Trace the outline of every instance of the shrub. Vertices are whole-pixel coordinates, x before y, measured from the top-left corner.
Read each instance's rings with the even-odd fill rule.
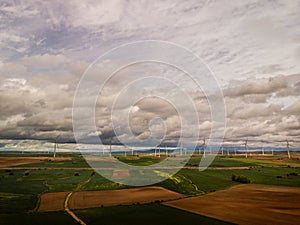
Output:
[[[276,176],[276,178],[282,178],[282,176]]]
[[[242,183],[250,183],[250,180],[247,178],[243,176],[238,176],[236,180],[237,182]]]
[[[232,181],[236,181],[236,175],[234,174],[232,174]]]
[[[79,173],[77,172],[73,175],[75,176],[79,176]]]
[[[250,183],[250,181],[247,177],[243,176],[237,176],[234,174],[232,174],[232,181],[235,181],[241,183]]]
[[[298,176],[298,174],[294,172],[290,172],[292,173],[287,174],[287,176]]]

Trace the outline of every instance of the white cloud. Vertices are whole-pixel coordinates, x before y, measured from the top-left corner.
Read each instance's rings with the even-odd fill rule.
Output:
[[[22,61],[23,65],[28,66],[28,65],[33,66],[40,66],[55,67],[60,65],[63,64],[69,63],[71,61],[66,56],[62,55],[56,55],[44,54],[42,55],[24,56],[22,59]]]
[[[0,122],[3,128],[0,133],[12,137],[19,135],[23,138],[52,138],[61,131],[67,141],[72,138],[71,110],[74,92],[81,76],[94,59],[112,48],[124,43],[146,39],[156,39],[174,42],[190,49],[206,63],[223,86],[227,110],[228,127],[226,136],[243,138],[251,135],[255,138],[283,139],[290,134],[296,139],[300,139],[296,129],[299,124],[299,95],[300,91],[299,78],[300,65],[299,60],[300,4],[296,1],[273,2],[265,0],[243,1],[153,1],[126,2],[120,1],[47,1],[38,0],[23,2],[2,1],[0,5],[0,61],[0,71],[1,111]],[[200,113],[200,128],[206,132],[211,128],[209,105],[202,93],[198,93],[195,85],[190,84],[184,75],[174,70],[152,65],[127,68],[108,83],[102,94],[96,110],[99,133],[93,135],[101,135],[105,138],[113,135],[109,111],[119,91],[126,83],[141,77],[143,73],[156,73],[167,79],[173,78],[180,87],[190,95]],[[176,111],[163,101],[149,98],[136,104],[131,111],[134,131],[143,138],[148,135],[148,123],[154,117],[159,116],[165,120],[168,138],[173,141],[178,137],[180,126]],[[172,93],[168,85],[159,84],[158,93]],[[141,90],[137,88],[130,93]]]

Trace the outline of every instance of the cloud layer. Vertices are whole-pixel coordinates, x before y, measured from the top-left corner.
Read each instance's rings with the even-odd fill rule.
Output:
[[[74,142],[72,123],[72,107],[75,91],[83,73],[96,58],[112,48],[130,42],[151,39],[174,42],[187,48],[199,56],[217,78],[223,91],[227,114],[226,143],[231,144],[241,143],[248,138],[253,140],[253,145],[267,142],[271,145],[282,145],[286,139],[293,140],[297,147],[300,141],[300,47],[299,43],[300,27],[300,3],[296,1],[205,1],[138,1],[37,1],[1,1],[0,7],[0,137],[3,143],[10,143],[14,140],[42,140],[49,143],[59,135],[60,142]],[[210,106],[201,90],[181,71],[165,66],[153,64],[145,64],[126,68],[116,74],[106,85],[97,102],[96,115],[97,133],[86,134],[86,142],[93,136],[100,136],[104,143],[108,143],[115,133],[112,126],[111,110],[118,95],[129,83],[149,74],[177,82],[180,86],[193,100],[199,114],[200,143],[203,136],[208,136],[212,125],[210,113]],[[132,132],[141,139],[149,137],[149,130],[165,130],[164,144],[175,145],[180,135],[181,124],[178,113],[170,103],[158,98],[145,98],[132,106],[129,116]],[[152,91],[167,96],[178,91],[173,86],[158,81]],[[131,88],[132,94],[143,92],[145,87]],[[154,119],[158,117],[162,118],[164,125]],[[124,108],[117,108],[121,111],[129,107],[124,103]],[[99,75],[106,72],[102,70]]]

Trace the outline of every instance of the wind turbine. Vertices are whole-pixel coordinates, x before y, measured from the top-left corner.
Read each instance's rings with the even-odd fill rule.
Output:
[[[158,146],[158,150],[159,154],[158,152],[159,156],[158,156],[160,159],[160,154],[161,150],[160,152],[160,146]]]
[[[203,145],[203,156],[205,159],[206,155],[206,150],[205,152],[206,148],[206,142],[205,135],[203,141],[202,147]],[[200,153],[200,147],[199,149],[199,155]]]
[[[287,145],[286,145],[288,157],[290,159],[291,158],[290,151],[290,145],[288,139],[286,139],[286,141]]]
[[[246,139],[244,146],[245,144],[245,155],[247,159],[248,156],[248,139]]]
[[[110,136],[110,144],[109,153],[109,157],[112,157],[112,138]]]
[[[262,151],[262,155],[266,154],[265,153],[263,145],[262,145],[261,149]]]
[[[58,144],[57,141],[60,136],[59,134],[55,139],[54,143],[54,147],[53,158],[57,157],[56,156],[56,152],[58,148]]]

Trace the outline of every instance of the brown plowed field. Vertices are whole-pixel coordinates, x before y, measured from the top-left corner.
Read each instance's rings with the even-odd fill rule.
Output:
[[[55,159],[51,157],[0,157],[0,167],[8,167],[22,165],[27,164],[38,163],[44,161],[50,160],[55,161],[65,161],[73,159],[70,157],[56,157]]]
[[[219,191],[205,195],[166,202],[163,204],[195,213],[222,220],[239,224],[247,224],[251,225],[260,224],[299,224],[300,218],[300,188],[296,187],[270,186],[266,185],[246,184],[234,186],[228,189]]]
[[[184,195],[159,187],[154,186],[152,187],[146,187],[115,190],[94,191],[74,192],[69,201],[68,205],[70,209],[76,209],[97,207],[104,206],[129,205],[136,203],[148,203],[153,202],[157,200],[170,200],[179,198],[184,197]],[[47,193],[42,195],[40,204],[39,211],[56,211],[65,209],[63,203],[68,193],[69,192],[57,192],[55,193]]]
[[[64,203],[67,196],[69,192],[55,192],[53,193],[46,193],[41,196],[41,199],[38,211],[43,211],[41,212],[50,211],[55,211],[64,210]]]

